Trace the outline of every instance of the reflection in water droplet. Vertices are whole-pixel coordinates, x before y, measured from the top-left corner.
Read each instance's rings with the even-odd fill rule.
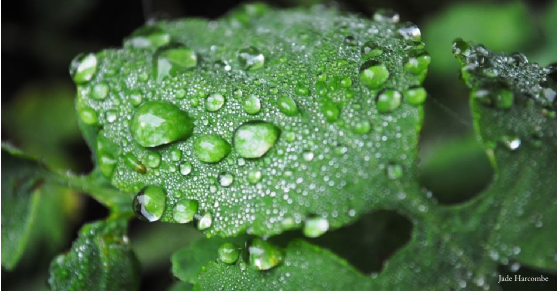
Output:
[[[163,189],[157,186],[147,186],[140,191],[135,197],[133,203],[133,207],[134,211],[139,218],[143,220],[151,222],[159,220],[162,216],[165,208],[166,197],[165,193]]]

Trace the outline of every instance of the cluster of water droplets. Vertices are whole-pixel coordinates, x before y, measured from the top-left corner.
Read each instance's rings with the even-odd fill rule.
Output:
[[[245,12],[212,22],[198,20],[152,23],[138,30],[125,40],[124,49],[81,55],[72,62],[71,74],[78,87],[78,112],[82,122],[98,131],[95,147],[100,170],[117,188],[138,193],[134,201],[134,210],[144,220],[183,223],[194,221],[199,229],[219,233],[233,234],[243,229],[255,234],[271,233],[302,226],[307,237],[319,236],[328,230],[333,218],[338,226],[352,219],[356,214],[367,210],[365,203],[347,203],[339,205],[339,201],[373,200],[372,196],[359,198],[349,191],[343,192],[347,186],[360,184],[377,174],[391,181],[399,180],[413,164],[410,157],[416,140],[421,108],[427,94],[421,85],[430,60],[422,42],[419,29],[411,23],[399,23],[399,14],[381,10],[370,20],[341,15],[332,10],[288,13],[257,10],[255,15]],[[386,184],[381,192],[388,198],[391,190]],[[236,40],[251,38],[250,45],[241,44]],[[283,31],[273,29],[278,24],[285,26]],[[259,21],[257,25],[246,25],[252,21]]]

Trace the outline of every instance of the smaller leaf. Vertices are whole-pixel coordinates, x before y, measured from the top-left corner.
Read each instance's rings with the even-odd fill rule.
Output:
[[[138,290],[140,280],[139,263],[128,243],[128,239],[126,235],[126,220],[108,220],[87,224],[80,231],[79,236],[68,253],[57,257],[51,264],[49,283],[51,290],[78,290],[82,291],[91,290]]]

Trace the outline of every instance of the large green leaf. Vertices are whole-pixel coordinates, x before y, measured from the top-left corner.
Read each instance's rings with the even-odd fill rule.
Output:
[[[72,248],[68,253],[57,257],[52,263],[50,269],[50,277],[48,281],[52,290],[139,290],[139,263],[128,243],[126,232],[127,222],[123,220],[108,220],[87,224],[81,229],[78,239],[73,243]]]
[[[283,262],[273,269],[263,272],[241,262],[231,265],[218,261],[207,265],[199,275],[196,290],[240,289],[245,290],[341,290],[345,289],[370,290],[451,290],[459,289],[476,290],[500,290],[497,268],[501,265],[512,265],[515,271],[521,264],[551,273],[557,273],[557,265],[555,261],[557,216],[557,185],[554,181],[557,153],[557,124],[554,100],[556,86],[554,66],[544,69],[535,64],[529,64],[521,55],[509,55],[491,52],[481,46],[473,46],[461,41],[456,46],[455,54],[463,62],[462,77],[472,90],[471,104],[478,138],[484,146],[495,169],[494,179],[488,189],[472,200],[456,206],[442,206],[431,203],[421,207],[423,214],[420,220],[414,220],[414,230],[410,242],[388,260],[382,272],[374,278],[366,278],[330,253],[296,242],[286,248]]]
[[[124,42],[124,47],[81,56],[75,60],[73,77],[78,86],[78,113],[83,123],[99,130],[95,147],[100,169],[113,185],[124,191],[140,193],[135,208],[145,219],[172,222],[189,221],[176,218],[187,199],[197,201],[197,217],[208,235],[232,236],[245,231],[258,235],[270,235],[302,226],[308,217],[326,217],[331,229],[337,228],[376,208],[393,208],[410,217],[418,217],[428,201],[415,179],[417,143],[423,112],[421,104],[426,94],[420,86],[430,59],[423,49],[418,28],[409,23],[397,23],[398,18],[379,13],[374,21],[320,7],[311,9],[273,10],[258,4],[245,7],[215,22],[198,19],[157,22],[140,29]]]
[[[28,239],[31,233],[32,228],[35,223],[41,197],[41,189],[45,181],[44,171],[39,163],[35,158],[24,153],[8,145],[2,144],[2,192],[2,266],[8,269],[12,269],[20,259],[28,243]]]

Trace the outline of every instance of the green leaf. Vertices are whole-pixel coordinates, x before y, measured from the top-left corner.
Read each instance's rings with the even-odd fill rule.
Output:
[[[156,221],[160,213],[147,213],[157,205],[165,205],[160,221],[175,222],[175,212],[184,211],[180,201],[197,200],[199,225],[209,235],[233,236],[243,232],[258,235],[271,235],[302,226],[308,217],[326,218],[329,229],[335,229],[357,219],[360,215],[381,207],[396,208],[409,217],[420,216],[419,206],[428,202],[416,180],[417,142],[423,114],[422,99],[406,101],[407,89],[419,87],[426,73],[429,57],[423,49],[418,28],[408,23],[395,23],[385,20],[373,21],[325,8],[276,10],[257,5],[241,9],[215,22],[197,19],[158,22],[138,31],[125,41],[123,49],[107,50],[95,54],[96,62],[85,62],[89,57],[75,59],[88,72],[93,63],[98,67],[91,81],[78,83],[78,112],[83,122],[99,129],[95,147],[100,168],[113,185],[126,192],[141,193],[134,208],[142,216]],[[147,186],[161,187],[166,194],[147,198],[141,190]],[[95,87],[108,85],[108,95],[97,96]],[[165,102],[171,115],[159,110],[146,110]],[[177,117],[185,127],[179,130],[167,120]],[[189,137],[190,118],[193,123],[193,134]]]
[[[139,290],[139,263],[128,243],[126,232],[127,222],[123,220],[109,220],[91,223],[84,226],[80,231],[78,239],[73,243],[72,248],[68,253],[57,257],[51,264],[50,271],[49,285],[52,290]]]
[[[6,144],[2,144],[1,154],[2,158],[2,235],[2,266],[8,270],[13,269],[21,257],[28,243],[28,239],[36,220],[41,198],[41,189],[45,181],[45,176],[44,171],[40,164],[35,158],[24,153]]]

